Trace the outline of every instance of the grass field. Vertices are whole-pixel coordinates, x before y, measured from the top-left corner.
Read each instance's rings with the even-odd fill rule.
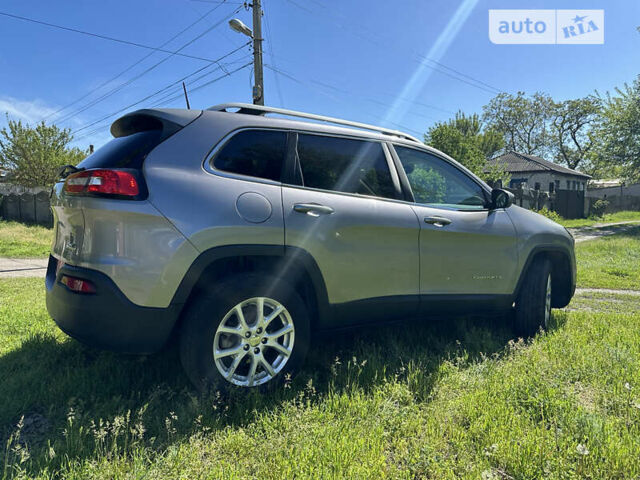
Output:
[[[617,213],[606,214],[601,218],[571,219],[562,219],[559,223],[568,228],[575,228],[591,226],[596,224],[613,222],[634,221],[640,221],[640,211],[622,211]]]
[[[527,341],[515,339],[505,321],[485,318],[446,319],[423,325],[391,326],[326,337],[312,352],[303,373],[274,392],[200,397],[190,388],[181,371],[175,346],[149,357],[131,357],[87,349],[58,331],[45,312],[42,279],[6,279],[0,283],[0,439],[7,448],[0,458],[1,477],[84,478],[266,478],[419,478],[450,479],[569,478],[618,479],[640,477],[640,335],[639,296],[589,294],[575,298],[567,311],[554,311],[554,328]],[[608,265],[629,263],[627,249],[637,252],[638,232],[629,239],[606,238],[583,243],[577,247],[581,287],[586,280],[608,287],[608,276],[584,277],[585,261],[598,271]],[[615,241],[623,241],[618,254],[608,247]]]
[[[578,277],[579,286],[619,289],[631,289],[640,290],[640,226],[629,229],[625,232],[600,239],[583,242],[576,245],[576,254],[579,266]]]
[[[51,248],[52,240],[52,229],[47,228],[35,225],[27,225],[16,222],[9,222],[0,220],[0,257],[20,258],[37,257],[43,257],[48,255]]]

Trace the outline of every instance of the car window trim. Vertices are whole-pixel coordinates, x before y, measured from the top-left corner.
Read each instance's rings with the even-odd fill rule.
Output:
[[[282,185],[286,167],[289,147],[289,135],[292,131],[289,129],[262,127],[241,127],[229,132],[219,140],[205,157],[202,167],[205,172],[222,177],[272,185]],[[266,178],[230,172],[218,169],[214,165],[214,161],[216,156],[223,147],[234,137],[238,134],[246,131],[259,131],[282,132],[285,136],[285,154],[282,160],[282,169],[279,181]]]
[[[394,161],[402,182],[404,188],[408,189],[412,203],[420,206],[447,211],[472,212],[490,211],[488,204],[490,196],[490,191],[483,185],[465,171],[442,155],[427,149],[422,149],[403,144],[396,144],[392,142],[388,142],[390,151],[394,157]],[[407,176],[399,156],[395,148],[396,145],[402,147],[418,151],[422,153],[431,155],[447,163],[479,187],[485,196],[485,204],[482,209],[458,208],[446,207],[423,203],[416,201]]]
[[[381,200],[398,201],[403,201],[403,194],[399,178],[397,178],[398,184],[394,181],[394,173],[397,177],[397,171],[389,149],[386,142],[381,140],[366,137],[317,132],[313,131],[296,130],[291,132],[295,138],[295,148],[288,149],[287,154],[293,157],[287,159],[290,168],[294,168],[288,180],[293,181],[296,177],[295,169],[301,169],[300,164],[296,162],[298,142],[300,134],[328,137],[339,138],[379,144],[382,151],[383,152],[397,198],[382,197],[377,195],[367,195],[328,189],[323,189],[295,183],[288,183],[283,180],[283,185],[296,188],[307,189],[313,191],[324,192],[354,196],[360,198],[369,198]],[[300,176],[302,179],[302,172],[300,171]]]

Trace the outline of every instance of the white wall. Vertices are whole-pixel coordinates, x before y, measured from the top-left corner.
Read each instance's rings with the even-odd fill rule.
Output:
[[[540,191],[548,192],[550,183],[559,180],[560,182],[558,189],[563,190],[573,190],[573,180],[583,185],[577,185],[576,189],[581,190],[586,188],[587,179],[583,177],[565,175],[553,172],[523,172],[521,173],[511,173],[511,179],[513,180],[523,178],[527,178],[527,187],[533,189],[535,188],[535,183],[540,182]],[[571,183],[570,188],[567,188],[566,182],[568,179]]]

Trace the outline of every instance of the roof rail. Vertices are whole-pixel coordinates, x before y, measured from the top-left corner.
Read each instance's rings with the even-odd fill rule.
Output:
[[[417,138],[400,131],[385,128],[363,123],[345,120],[337,118],[313,114],[297,111],[266,106],[243,103],[227,103],[213,106],[207,109],[213,111],[224,111],[235,108],[239,109],[237,113],[257,115],[264,115],[270,113],[313,120],[347,126],[381,133],[402,138],[422,144]]]

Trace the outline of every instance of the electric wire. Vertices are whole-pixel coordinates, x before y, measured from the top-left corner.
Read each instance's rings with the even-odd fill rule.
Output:
[[[155,51],[164,53],[168,53],[188,58],[206,61],[211,61],[209,58],[181,53],[178,51],[173,51],[147,45],[132,41],[124,40],[109,36],[85,31],[73,28],[42,21],[5,12],[0,11],[0,15],[24,21],[59,29],[81,34],[119,43]]]
[[[174,55],[169,55],[162,59],[135,76],[113,88],[102,95],[69,114],[58,120],[58,124],[66,121],[111,96],[153,70],[171,58]],[[243,7],[239,7],[224,18],[219,21],[191,40],[181,46],[178,51],[182,50],[218,26],[236,13]],[[216,63],[230,55],[232,53],[247,45],[243,43],[243,45],[219,58],[210,61],[210,63]]]
[[[138,65],[155,53],[155,51],[147,54],[117,74],[75,100],[69,103],[57,110],[49,114],[42,118],[43,121],[55,116],[61,112],[83,100],[117,79]],[[183,29],[157,48],[162,48],[193,27],[208,16],[217,10],[221,6],[218,5],[199,17],[198,19]]]
[[[325,87],[344,95],[342,99],[337,97],[322,90],[317,87],[314,87],[312,82],[306,82],[297,78],[292,75],[275,68],[271,65],[265,64],[265,67],[284,77],[289,79],[299,84],[315,90],[321,94],[332,99],[337,102],[341,102],[345,98],[353,98],[353,94],[345,91],[333,86],[325,84]],[[422,133],[398,123],[389,120],[377,114],[366,112],[367,114],[393,125],[406,131],[412,132],[418,135],[422,135]],[[383,106],[388,107],[388,105],[377,101],[372,103],[378,103]],[[370,99],[362,98],[365,100],[371,101]]]
[[[273,47],[272,36],[268,16],[264,8],[263,11],[265,21],[267,45],[271,62],[276,69],[277,67],[273,52]],[[276,86],[276,91],[278,95],[280,106],[284,108],[284,102],[283,98],[282,91],[278,75],[274,75],[274,82]]]
[[[249,66],[253,62],[249,62],[239,67],[229,71],[219,76],[214,79],[194,88],[191,89],[189,93],[194,92],[219,81]],[[74,135],[81,130],[89,128],[89,127],[106,119],[114,116],[146,100],[153,95],[150,95],[121,109],[106,116],[90,125],[87,126],[73,132]],[[76,141],[86,137],[95,132],[89,132],[91,133],[84,134],[75,139]],[[169,101],[171,101],[182,96],[182,94],[178,94]]]
[[[73,133],[74,135],[81,131],[85,130],[90,127],[97,124],[106,119],[112,117],[141,103],[145,101],[172,86],[183,81],[185,77],[181,79],[174,82],[167,87],[162,88],[158,91],[146,96],[145,97],[118,110],[90,123],[74,130]],[[217,60],[219,61],[237,51],[244,46],[238,48],[233,51],[228,53],[219,59]],[[197,73],[205,68],[203,67],[192,74]]]
[[[414,51],[412,56],[426,67],[451,78],[476,88],[495,95],[503,91],[502,90],[472,76],[459,71],[448,66],[441,62],[429,58]],[[358,28],[372,36],[379,37],[378,32],[372,32],[365,28],[359,25],[355,25],[351,22],[348,26],[341,22],[349,19],[341,19],[332,11],[323,6],[327,15],[332,22],[337,25],[340,29],[377,46],[387,48],[391,44],[387,41],[378,41],[367,36],[357,31]],[[300,4],[295,0],[286,0],[291,4],[312,15],[317,16],[319,12],[315,12],[306,6]],[[424,64],[425,61],[435,64],[437,66]],[[312,1],[317,5],[322,5],[316,1]]]

